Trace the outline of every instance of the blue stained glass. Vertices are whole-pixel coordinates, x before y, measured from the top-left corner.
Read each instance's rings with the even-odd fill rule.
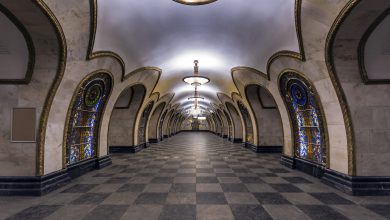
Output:
[[[324,141],[324,132],[322,120],[320,114],[320,110],[317,103],[316,92],[307,80],[295,73],[286,73],[281,78],[280,82],[281,92],[284,98],[284,100],[289,110],[289,113],[292,120],[292,126],[294,131],[295,147],[295,155],[301,158],[313,161],[320,164],[326,164],[326,157]]]
[[[73,103],[71,103],[72,107],[71,106],[72,111],[70,115],[66,144],[66,161],[68,165],[90,158],[96,157],[99,127],[102,113],[111,90],[111,77],[107,74],[101,72],[90,77],[80,86],[76,92],[76,96]]]

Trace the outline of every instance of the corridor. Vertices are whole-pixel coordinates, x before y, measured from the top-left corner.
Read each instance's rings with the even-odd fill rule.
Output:
[[[183,220],[198,219],[284,219],[383,219],[390,218],[390,197],[352,197],[323,184],[318,179],[280,165],[280,154],[257,154],[210,133],[202,132],[183,132],[150,147],[136,154],[112,154],[113,165],[87,174],[76,179],[70,184],[43,197],[0,197],[0,219],[102,219],[106,220],[123,219],[179,219]]]

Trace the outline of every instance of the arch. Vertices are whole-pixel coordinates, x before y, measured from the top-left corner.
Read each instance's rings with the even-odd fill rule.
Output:
[[[138,129],[138,145],[141,146],[145,146],[147,145],[146,132],[147,132],[146,129],[150,114],[154,105],[154,101],[150,101],[144,109],[141,116]]]
[[[253,112],[257,125],[258,146],[256,151],[269,152],[282,152],[284,140],[283,128],[282,121],[279,110],[275,101],[272,95],[268,90],[268,89],[260,85],[254,84],[248,84],[245,88],[245,95],[248,101],[249,105]]]
[[[169,136],[169,125],[173,112],[174,114],[174,109],[173,109],[169,110],[169,111],[165,117],[165,118],[163,122],[163,138],[168,138]]]
[[[68,126],[65,142],[66,165],[70,165],[91,158],[97,157],[99,141],[99,133],[101,118],[112,89],[113,83],[112,77],[106,73],[95,73],[88,76],[80,83],[75,92],[71,102],[71,110],[67,118],[66,122]]]
[[[134,134],[137,129],[135,129],[136,118],[140,110],[145,97],[147,91],[145,86],[141,84],[136,84],[131,86],[124,89],[120,94],[115,102],[114,108],[111,114],[108,131],[108,143],[110,152],[122,152],[123,149],[127,152],[133,152],[130,148],[134,148]]]
[[[279,87],[281,95],[288,110],[293,131],[294,145],[294,156],[323,166],[327,165],[328,158],[327,133],[325,127],[326,123],[318,94],[314,87],[314,85],[302,75],[294,72],[284,72],[279,79]]]
[[[166,109],[162,115],[159,121],[158,126],[158,134],[157,138],[161,141],[163,140],[163,124],[166,116],[168,112],[168,109]]]
[[[217,113],[221,119],[223,124],[223,128],[222,137],[224,138],[228,138],[229,134],[229,125],[225,115],[224,114],[220,109],[217,109]]]
[[[159,139],[159,120],[166,105],[166,104],[167,103],[163,102],[159,104],[158,104],[156,108],[154,110],[151,116],[149,121],[148,132],[148,136],[149,142],[153,143],[157,143]]]
[[[385,168],[389,166],[390,162],[389,158],[390,152],[380,147],[372,147],[375,146],[388,146],[388,141],[383,135],[387,133],[390,128],[389,124],[383,123],[388,120],[389,116],[385,113],[389,107],[390,99],[388,95],[390,91],[389,81],[370,77],[370,73],[365,68],[365,48],[371,34],[383,21],[390,11],[390,1],[376,1],[363,0],[359,1],[352,1],[347,5],[334,22],[328,34],[326,44],[326,55],[327,67],[338,97],[342,110],[346,133],[347,133],[348,175],[367,176],[390,176],[390,170]],[[333,136],[333,129],[329,128],[330,138]],[[336,157],[334,155],[331,166],[333,165]],[[328,117],[330,125],[333,118]],[[353,31],[349,27],[356,27]],[[386,54],[384,47],[383,53]],[[376,45],[381,42],[375,42]],[[348,59],[344,58],[348,55]],[[333,143],[331,153],[332,155]]]
[[[243,141],[245,144],[246,145],[254,145],[254,136],[252,120],[251,119],[248,110],[245,106],[241,101],[237,101],[237,104],[239,109],[241,113],[244,124],[244,127],[245,137]]]
[[[232,141],[234,142],[241,143],[243,140],[243,130],[240,116],[234,105],[229,102],[225,102],[225,104],[229,112],[232,119],[234,131],[234,136]]]
[[[228,125],[228,138],[229,140],[233,138],[234,136],[234,130],[232,121],[228,112],[224,109],[223,108],[223,112],[227,121]]]

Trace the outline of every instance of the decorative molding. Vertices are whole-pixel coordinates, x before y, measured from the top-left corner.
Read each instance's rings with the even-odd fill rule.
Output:
[[[23,36],[26,43],[29,55],[28,58],[27,68],[24,79],[0,79],[0,84],[28,84],[31,80],[34,69],[35,63],[35,49],[33,41],[31,35],[22,23],[15,15],[4,6],[0,3],[0,12],[4,14],[17,28],[20,31]]]
[[[58,189],[71,182],[71,180],[76,178],[86,173],[97,169],[101,169],[112,164],[111,158],[107,155],[100,158],[95,158],[83,161],[79,163],[74,164],[65,169],[59,170],[59,171],[42,176],[11,177],[0,177],[0,195],[4,195],[9,196],[13,195],[24,196],[41,196]]]
[[[350,110],[348,106],[347,100],[338,77],[336,71],[334,64],[333,49],[334,42],[337,33],[342,23],[351,12],[358,4],[362,0],[350,0],[343,8],[337,16],[332,25],[326,39],[325,50],[325,60],[331,81],[335,89],[342,111],[345,126],[347,135],[348,155],[348,175],[356,175],[355,159],[356,157],[354,147],[355,140],[353,127],[351,115]]]
[[[385,18],[390,15],[390,8],[388,8],[376,18],[366,31],[363,36],[359,42],[358,49],[358,57],[359,71],[363,82],[368,85],[371,84],[390,84],[390,79],[369,79],[365,64],[365,47],[368,40],[371,35],[376,29],[380,23],[382,23]]]
[[[67,45],[65,36],[62,28],[59,22],[53,13],[43,0],[35,0],[34,2],[40,9],[48,19],[56,33],[59,46],[58,65],[57,72],[46,98],[42,111],[38,134],[37,143],[38,141],[37,150],[37,164],[36,173],[39,177],[44,175],[44,150],[46,130],[47,126],[48,120],[49,115],[53,101],[63,77],[65,70],[67,58]]]

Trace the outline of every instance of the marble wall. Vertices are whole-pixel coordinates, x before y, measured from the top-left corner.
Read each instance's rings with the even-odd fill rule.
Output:
[[[333,65],[335,72],[341,83],[346,99],[352,120],[354,141],[355,165],[356,175],[363,176],[390,176],[390,136],[390,85],[385,83],[378,82],[365,84],[361,75],[361,70],[358,63],[359,57],[358,50],[360,42],[367,30],[385,10],[390,7],[390,2],[386,0],[374,0],[370,1],[366,0],[358,4],[342,23],[338,31],[334,36],[335,38],[332,47],[333,51],[330,55],[334,57]]]
[[[132,86],[134,93],[131,98],[128,108],[115,108],[113,109],[109,126],[108,139],[108,146],[134,146],[134,137],[133,139],[135,128],[135,122],[137,115],[144,100],[145,95],[146,91],[144,87],[139,85]]]
[[[39,121],[42,119],[42,110],[52,82],[57,72],[59,49],[58,41],[56,37],[55,32],[49,21],[36,5],[31,2],[27,2],[20,4],[14,1],[0,1],[8,10],[12,12],[24,26],[30,34],[34,45],[35,53],[35,64],[31,81],[26,85],[8,85],[4,84],[0,85],[0,119],[1,123],[0,130],[0,176],[32,176],[36,174],[37,142],[33,143],[23,143],[11,142],[11,119],[12,109],[16,107],[36,108],[36,131],[38,136]],[[7,31],[2,29],[1,31]]]
[[[246,89],[246,97],[248,101],[255,116],[257,127],[257,133],[258,139],[257,146],[283,146],[283,131],[281,118],[278,109],[276,108],[276,104],[274,108],[265,108],[260,102],[258,94],[258,86],[248,86]]]

